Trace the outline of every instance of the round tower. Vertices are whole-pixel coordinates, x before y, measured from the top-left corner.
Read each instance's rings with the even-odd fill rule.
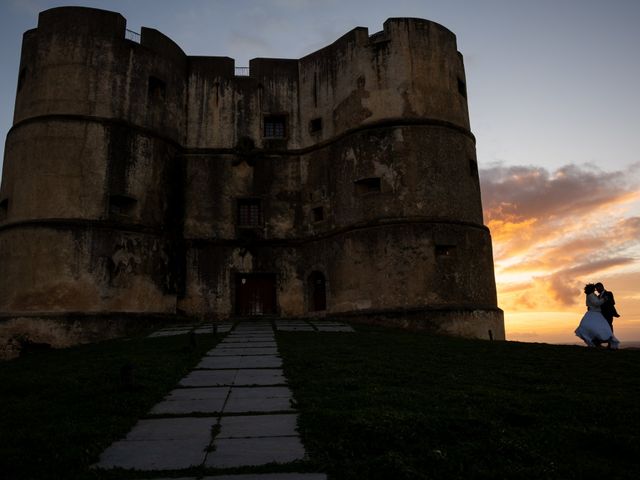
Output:
[[[31,326],[47,321],[60,327],[60,337],[111,334],[122,326],[119,319],[145,315],[173,315],[182,274],[175,258],[181,255],[181,170],[176,158],[182,139],[186,57],[174,43],[155,30],[143,29],[141,38],[125,39],[126,21],[120,14],[82,7],[62,7],[41,12],[37,28],[24,33],[13,127],[7,135],[1,197],[4,212],[0,218],[0,263],[4,267],[0,282],[0,311],[5,318],[27,320]],[[46,327],[56,336],[56,326]],[[65,342],[53,337],[52,343]]]
[[[301,159],[308,175],[304,197],[311,200],[307,206],[308,224],[317,239],[307,244],[304,257],[308,259],[308,280],[319,265],[324,265],[326,278],[331,280],[327,313],[361,320],[395,324],[483,338],[504,339],[503,315],[497,304],[490,234],[483,221],[474,137],[469,128],[466,81],[462,56],[457,49],[455,35],[441,25],[421,19],[396,18],[387,20],[382,31],[369,36],[366,29],[355,29],[330,46],[300,60],[302,143],[310,152]],[[314,223],[312,215],[321,208],[324,220]],[[313,131],[312,125],[322,125],[322,129]]]

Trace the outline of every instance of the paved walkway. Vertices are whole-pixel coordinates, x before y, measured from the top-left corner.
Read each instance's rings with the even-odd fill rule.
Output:
[[[285,379],[271,323],[263,322],[246,322],[238,325],[212,350],[208,352],[195,369],[180,381],[178,387],[167,395],[163,401],[153,407],[146,418],[139,421],[124,439],[116,442],[103,452],[96,467],[106,469],[115,467],[148,471],[177,470],[193,467],[226,468],[291,462],[305,459],[306,453],[297,432],[297,413],[293,406],[293,397]],[[312,322],[278,320],[274,325],[278,331],[354,331],[351,327],[342,323],[322,321]],[[325,474],[278,473],[274,474],[232,475],[209,477],[205,479],[268,480],[326,480]],[[204,326],[167,328],[150,335],[154,337],[189,333],[210,333],[214,328],[213,324]],[[216,327],[218,332],[231,331],[231,324],[223,324]]]

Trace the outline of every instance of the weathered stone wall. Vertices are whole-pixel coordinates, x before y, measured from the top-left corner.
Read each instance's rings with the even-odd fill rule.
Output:
[[[38,28],[25,33],[13,128],[7,138],[3,179],[0,198],[6,201],[6,216],[0,224],[0,255],[4,273],[0,279],[0,312],[4,314],[72,312],[124,312],[175,313],[176,295],[183,283],[181,238],[182,206],[182,168],[177,159],[178,148],[183,141],[186,56],[166,37],[153,29],[142,29],[141,45],[124,39],[125,19],[118,14],[85,8],[57,8],[41,13]]]
[[[25,32],[13,129],[8,134],[0,199],[0,261],[6,274],[0,277],[0,312],[6,318],[68,314],[130,315],[134,322],[143,313],[217,318],[236,314],[236,274],[259,273],[275,275],[277,313],[284,316],[337,315],[396,324],[470,336],[504,338],[501,311],[497,308],[490,235],[483,223],[474,138],[469,129],[464,68],[454,34],[438,24],[421,19],[389,18],[381,31],[370,36],[366,28],[356,28],[328,46],[299,60],[255,59],[250,62],[250,76],[236,76],[234,60],[226,57],[187,57],[175,43],[158,31],[143,27],[139,43],[125,39],[125,19],[117,13],[66,6],[41,13],[38,28]],[[263,222],[250,228],[238,227],[238,201],[259,199]],[[326,279],[326,309],[316,313],[310,304],[312,272]],[[265,116],[285,118],[285,133],[281,138],[265,137]]]

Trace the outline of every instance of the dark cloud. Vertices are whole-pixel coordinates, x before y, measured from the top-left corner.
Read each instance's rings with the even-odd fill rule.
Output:
[[[485,220],[492,232],[499,295],[506,303],[503,307],[519,311],[574,307],[584,302],[582,288],[586,282],[594,282],[621,268],[633,266],[640,251],[640,217],[624,217],[629,204],[640,199],[635,165],[625,171],[605,172],[595,167],[568,165],[552,173],[542,168],[522,166],[506,167],[498,165],[481,171],[481,175]],[[515,276],[531,275],[529,282],[506,283],[500,281],[500,276],[507,273]]]
[[[545,278],[537,279],[540,281],[548,283],[550,292],[562,305],[567,306],[575,304],[578,299],[582,299],[583,291],[582,287],[587,283],[594,283],[601,280],[595,275],[603,275],[606,271],[616,267],[625,266],[635,263],[635,259],[631,258],[612,258],[584,263],[554,272],[553,274]]]
[[[532,218],[541,219],[554,219],[587,212],[607,204],[619,202],[623,198],[636,191],[637,183],[632,174],[633,170],[612,172],[605,172],[594,166],[588,165],[582,167],[574,165],[567,165],[552,173],[543,168],[526,166],[507,166],[497,165],[480,171],[480,177],[485,214],[488,221],[497,218],[519,221]]]

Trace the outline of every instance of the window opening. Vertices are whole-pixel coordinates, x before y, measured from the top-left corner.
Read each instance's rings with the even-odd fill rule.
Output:
[[[324,220],[324,213],[323,208],[321,205],[320,207],[316,207],[312,209],[313,219],[314,222],[318,222]]]
[[[309,129],[311,133],[316,133],[321,131],[323,127],[322,118],[319,117],[311,120],[309,125]]]
[[[315,271],[309,275],[308,279],[309,311],[321,311],[326,310],[326,281],[324,276],[321,272]]]
[[[286,134],[286,117],[283,115],[272,115],[264,117],[264,138],[285,138]]]
[[[462,79],[458,78],[457,82],[458,88],[459,93],[466,99],[467,97],[467,93],[466,84]]]
[[[262,223],[261,199],[238,199],[237,204],[237,220],[238,226],[245,227],[253,227],[260,226]]]
[[[381,192],[381,181],[380,177],[371,177],[373,178],[368,178],[357,180],[354,182],[357,194],[363,194],[377,192]]]
[[[5,200],[0,201],[0,221],[3,221],[7,219],[8,215],[8,206],[9,200],[7,199],[3,199]]]
[[[109,200],[109,213],[117,215],[131,216],[135,208],[137,201],[135,198],[125,195],[110,195]]]
[[[19,92],[23,88],[26,77],[27,71],[26,67],[25,67],[21,69],[19,74],[17,88],[17,92]]]
[[[150,99],[157,101],[161,101],[165,99],[166,91],[166,83],[154,76],[150,76],[148,84],[148,95]]]
[[[469,162],[470,174],[475,177],[476,176],[478,175],[478,166],[476,160],[470,157]]]

